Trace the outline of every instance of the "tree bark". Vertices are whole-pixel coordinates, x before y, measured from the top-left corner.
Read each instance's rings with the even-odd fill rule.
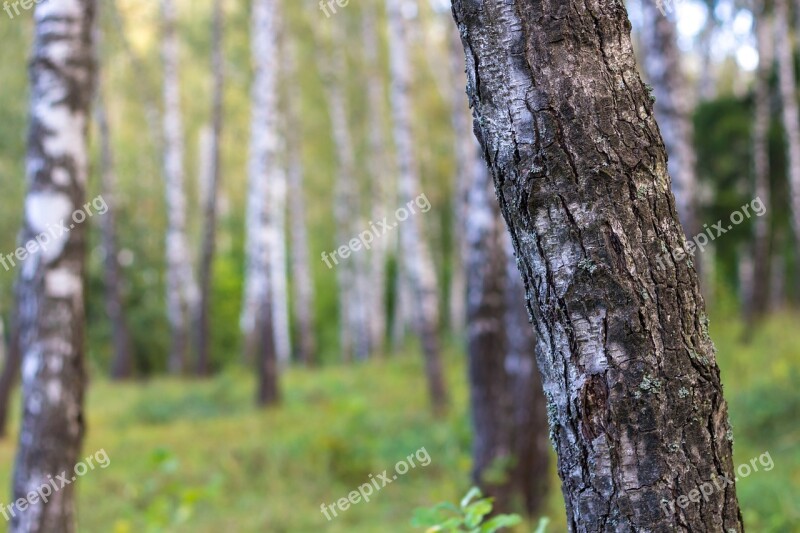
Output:
[[[117,233],[116,214],[117,204],[116,200],[117,182],[111,136],[103,94],[103,86],[98,75],[98,82],[95,114],[100,137],[101,165],[101,184],[102,196],[108,208],[100,220],[104,258],[105,305],[112,328],[112,341],[114,352],[111,369],[111,378],[116,380],[129,379],[133,373],[133,349],[131,335],[127,323],[123,300],[122,275],[118,257],[119,252]]]
[[[681,64],[681,54],[678,48],[675,24],[670,18],[662,14],[654,0],[644,0],[642,4],[645,31],[642,32],[643,54],[643,64],[646,76],[652,87],[652,95],[655,100],[654,109],[661,134],[668,153],[668,168],[672,181],[672,189],[677,205],[679,216],[686,234],[691,237],[699,233],[696,201],[697,195],[696,159],[693,143],[693,129],[691,121],[689,96],[691,89],[685,78]],[[700,263],[696,261],[698,269]]]
[[[78,460],[84,433],[83,399],[86,382],[84,359],[85,304],[84,299],[85,259],[87,223],[75,223],[71,215],[85,204],[88,158],[87,140],[94,80],[93,25],[96,3],[92,0],[39,3],[34,10],[35,32],[30,70],[31,92],[27,158],[27,190],[20,244],[24,246],[43,234],[50,225],[64,223],[70,228],[31,255],[19,267],[17,311],[22,359],[22,422],[13,480],[13,497],[15,501],[49,482],[47,477],[72,472]],[[75,486],[74,482],[52,494],[48,502],[39,501],[23,510],[14,505],[9,530],[13,532],[70,533],[76,531]]]
[[[515,504],[522,504],[529,515],[536,512],[546,494],[548,474],[548,447],[544,398],[535,363],[535,340],[524,305],[522,282],[514,261],[512,247],[496,201],[491,179],[475,147],[473,157],[483,168],[468,181],[468,217],[464,239],[468,247],[466,267],[467,277],[467,343],[472,420],[474,429],[473,448],[473,481],[494,499],[494,512],[506,513],[519,510]]]
[[[782,106],[782,116],[787,152],[787,165],[790,196],[791,221],[794,233],[796,265],[800,263],[800,124],[798,116],[797,91],[792,40],[789,31],[789,12],[787,0],[776,0],[774,6],[775,11],[774,28],[780,95]]]
[[[179,42],[177,34],[177,15],[174,0],[160,0],[163,21],[162,58],[164,75],[163,86],[164,109],[163,116],[164,174],[166,193],[167,223],[166,248],[167,274],[167,306],[172,338],[172,342],[168,365],[171,373],[180,374],[186,370],[190,320],[197,301],[197,288],[191,264],[190,253],[186,231],[187,209],[186,194],[184,188],[185,175],[184,164],[184,135],[181,108],[179,66]]]
[[[254,354],[259,382],[258,402],[263,406],[278,399],[278,372],[273,313],[273,291],[271,277],[275,233],[271,227],[273,221],[269,214],[271,186],[275,179],[279,158],[277,78],[278,68],[278,53],[277,30],[280,25],[277,0],[254,0],[252,7],[251,47],[255,71],[252,89],[251,130],[248,177],[247,232],[247,268],[243,301],[242,324],[245,335],[245,347]]]
[[[210,373],[210,316],[213,275],[213,266],[216,244],[217,196],[221,174],[221,150],[220,146],[223,123],[224,71],[224,53],[223,49],[224,19],[222,0],[214,0],[212,20],[212,56],[211,60],[213,84],[211,109],[212,121],[207,175],[208,181],[203,197],[204,227],[200,256],[199,301],[195,316],[196,371],[201,377]]]
[[[518,258],[539,343],[538,362],[542,375],[570,531],[743,531],[734,485],[726,485],[699,503],[691,502],[683,509],[675,504],[676,498],[721,475],[734,479],[730,425],[695,270],[680,252],[686,243],[670,188],[665,151],[646,88],[637,72],[630,39],[630,24],[622,4],[612,0],[581,1],[453,0],[453,10],[466,52],[469,96],[477,129]]]
[[[294,308],[294,316],[297,328],[297,350],[298,360],[305,365],[313,365],[316,360],[316,348],[314,324],[314,289],[308,249],[309,245],[306,217],[306,208],[304,178],[305,171],[302,158],[302,143],[303,133],[297,94],[287,94],[287,123],[294,125],[286,129],[287,141],[287,167],[291,256],[291,265],[293,280]],[[294,87],[298,84],[297,61],[297,49],[293,41],[287,37],[286,44],[285,63],[286,67],[285,80],[288,87]]]
[[[774,53],[772,39],[772,22],[770,16],[763,11],[759,14],[756,24],[756,29],[759,57],[759,63],[756,75],[753,130],[754,197],[761,199],[767,213],[771,213],[769,147],[769,134],[771,109],[770,100],[770,79],[774,63]],[[768,310],[770,298],[770,266],[771,254],[770,249],[769,216],[755,217],[753,224],[753,259],[754,263],[753,284],[753,292],[749,299],[751,305],[744,308],[747,335],[751,334],[757,322]]]
[[[439,314],[436,275],[427,245],[424,239],[420,217],[412,216],[399,225],[401,261],[414,295],[416,330],[421,339],[430,396],[433,409],[436,414],[442,414],[446,409],[448,398],[441,355],[439,332]],[[403,17],[401,0],[386,0],[389,30],[392,114],[398,173],[398,198],[403,205],[411,201],[421,192],[421,184],[416,159],[411,121],[412,109],[409,92],[411,83],[411,65],[408,55],[409,43],[406,24]]]

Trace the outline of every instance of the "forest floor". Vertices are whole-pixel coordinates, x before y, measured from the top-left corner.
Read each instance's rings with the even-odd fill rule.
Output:
[[[429,417],[420,358],[409,355],[348,367],[329,367],[317,370],[294,369],[287,372],[283,385],[283,407],[262,413],[253,407],[253,378],[243,370],[232,370],[207,381],[154,380],[122,385],[95,378],[88,397],[88,430],[84,456],[103,449],[111,460],[107,468],[92,469],[79,481],[79,530],[86,533],[167,531],[203,533],[234,532],[306,533],[327,531],[347,533],[412,532],[409,522],[415,508],[458,499],[469,487],[470,437],[463,358],[456,349],[448,350],[448,379],[454,401],[450,416],[440,422]],[[800,531],[800,387],[800,332],[798,316],[775,317],[746,346],[740,343],[740,323],[711,316],[711,334],[717,344],[734,429],[736,465],[769,453],[775,468],[762,467],[737,483],[747,529],[761,532]],[[328,522],[319,507],[345,497],[373,475],[377,476],[424,447],[431,463],[420,464],[372,495],[370,502],[361,501]],[[0,442],[0,502],[6,504],[16,439]],[[564,531],[563,506],[553,464],[553,488],[545,513],[552,519],[550,531]]]

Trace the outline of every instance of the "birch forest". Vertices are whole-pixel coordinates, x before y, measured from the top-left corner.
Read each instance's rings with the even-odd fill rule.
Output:
[[[800,532],[800,0],[0,0],[0,492],[0,529],[14,533],[262,532],[279,533],[472,532],[477,533]]]

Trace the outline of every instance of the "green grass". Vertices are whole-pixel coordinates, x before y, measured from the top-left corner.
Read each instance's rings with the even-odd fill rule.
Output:
[[[179,532],[409,532],[414,509],[444,501],[455,501],[469,488],[470,432],[466,408],[466,388],[462,356],[452,349],[446,358],[455,407],[447,419],[436,421],[429,414],[419,357],[405,356],[349,367],[330,367],[317,370],[291,369],[283,382],[284,403],[278,410],[258,411],[252,405],[254,381],[246,371],[232,370],[206,382],[157,379],[144,383],[118,384],[95,378],[87,400],[89,428],[84,455],[104,448],[111,460],[109,468],[92,470],[79,482],[80,532],[110,532],[172,531]],[[737,483],[746,524],[750,531],[795,531],[800,523],[800,429],[797,416],[800,397],[796,387],[800,353],[800,333],[797,316],[781,316],[767,323],[748,347],[739,344],[740,326],[736,320],[712,317],[711,333],[717,344],[736,437],[735,452],[737,465],[769,451],[776,468],[755,473]],[[373,495],[370,503],[358,503],[328,523],[319,506],[346,496],[373,473],[380,473],[424,446],[432,459],[428,467],[419,466]],[[550,531],[564,531],[563,503],[553,472],[554,485],[546,513],[553,519]],[[0,487],[8,487],[16,439],[0,442]]]

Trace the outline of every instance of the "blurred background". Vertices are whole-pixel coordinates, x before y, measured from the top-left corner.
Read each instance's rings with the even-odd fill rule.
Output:
[[[471,429],[467,371],[464,237],[470,216],[463,154],[471,154],[471,124],[464,94],[463,53],[445,0],[399,0],[410,71],[407,114],[419,182],[412,192],[418,211],[389,232],[374,232],[376,244],[331,267],[325,258],[386,216],[391,224],[406,202],[398,191],[396,68],[392,68],[393,31],[382,0],[325,3],[283,0],[274,14],[279,62],[260,66],[276,79],[278,156],[268,187],[271,305],[281,395],[280,404],[263,410],[256,403],[257,378],[247,340],[254,330],[246,295],[256,292],[247,242],[254,230],[247,203],[254,190],[247,178],[256,56],[251,55],[251,1],[221,2],[223,96],[218,185],[209,168],[214,136],[214,9],[211,1],[176,0],[175,37],[178,43],[179,110],[183,120],[187,264],[201,280],[204,264],[212,266],[208,291],[199,286],[190,316],[202,298],[209,308],[202,360],[196,342],[176,357],[166,301],[169,290],[165,235],[170,222],[165,198],[162,121],[168,109],[164,102],[163,14],[156,1],[100,0],[98,56],[105,120],[92,124],[89,199],[102,195],[112,207],[114,239],[104,241],[106,214],[89,217],[86,353],[89,371],[86,453],[105,448],[111,466],[85,475],[78,487],[80,531],[193,531],[347,532],[410,531],[413,509],[459,499],[472,484]],[[776,468],[754,473],[737,484],[745,522],[751,531],[800,531],[800,327],[800,256],[790,197],[792,158],[800,163],[797,87],[800,4],[794,2],[782,16],[771,3],[685,0],[663,4],[627,1],[638,62],[655,98],[656,114],[670,154],[670,171],[689,240],[721,221],[732,229],[712,238],[695,256],[734,428],[736,464],[769,451]],[[23,213],[28,94],[27,66],[34,29],[30,10],[12,18],[0,15],[0,77],[4,99],[0,111],[0,253],[14,253]],[[408,290],[400,235],[413,226],[424,246],[419,256],[430,266],[449,409],[440,417],[431,412],[422,353],[414,322],[427,305]],[[0,502],[8,502],[20,411],[14,364],[14,270],[0,269],[0,306],[7,345],[0,406],[8,415],[0,448]],[[432,460],[329,522],[319,510],[424,446]],[[546,490],[529,524],[549,516],[551,531],[567,530],[553,454],[541,476]],[[215,198],[216,247],[209,261],[203,260],[209,198]],[[113,152],[115,181],[101,180],[104,152]],[[730,216],[758,199],[763,206],[733,225]],[[198,335],[194,321],[186,319],[190,338]],[[108,305],[119,297],[121,313]]]

